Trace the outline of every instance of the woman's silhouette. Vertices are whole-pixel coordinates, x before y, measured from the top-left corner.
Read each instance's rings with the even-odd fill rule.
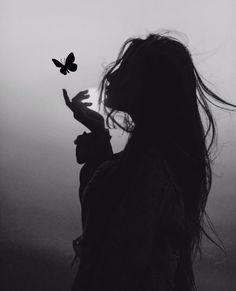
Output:
[[[211,154],[215,139],[215,123],[207,102],[231,106],[235,106],[225,101],[212,92],[203,82],[193,63],[189,50],[176,38],[172,37],[168,33],[150,34],[145,38],[129,38],[123,45],[116,61],[107,67],[100,84],[99,105],[103,107],[107,115],[106,123],[109,128],[118,126],[130,134],[123,152],[113,154],[110,142],[110,135],[103,118],[100,114],[88,108],[92,104],[81,101],[89,97],[87,90],[80,92],[70,101],[66,91],[63,91],[66,103],[73,112],[76,119],[92,131],[79,136],[75,139],[77,162],[84,165],[81,170],[79,191],[82,210],[82,235],[72,243],[79,261],[78,271],[71,290],[90,291],[168,291],[172,290],[187,291],[196,289],[193,270],[193,261],[196,255],[201,249],[201,240],[203,233],[211,240],[204,228],[205,218],[209,222],[205,209],[211,185]],[[119,112],[124,112],[123,123],[119,123],[116,117]],[[204,126],[203,117],[206,122]]]

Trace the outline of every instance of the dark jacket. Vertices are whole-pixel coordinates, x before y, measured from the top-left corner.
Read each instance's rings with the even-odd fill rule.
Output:
[[[104,154],[104,160],[100,155],[97,161],[85,163],[80,173],[80,189],[79,194],[82,212],[82,233],[78,239],[74,241],[74,248],[79,259],[78,271],[73,286],[72,290],[85,291],[166,291],[175,290],[175,274],[178,267],[181,246],[184,235],[184,205],[181,194],[181,190],[173,180],[173,176],[165,160],[158,150],[150,147],[141,152],[129,176],[122,176],[121,170],[125,163],[122,152],[114,154],[110,151]],[[109,138],[104,138],[104,143],[110,143]]]

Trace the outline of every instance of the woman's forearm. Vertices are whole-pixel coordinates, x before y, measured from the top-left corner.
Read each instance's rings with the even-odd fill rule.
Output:
[[[75,141],[76,147],[76,159],[79,164],[84,164],[80,172],[80,190],[79,188],[80,196],[81,201],[81,194],[83,190],[93,175],[98,166],[107,160],[111,159],[113,156],[113,152],[112,147],[110,141],[111,137],[108,130],[105,129],[103,133],[102,131],[88,133],[84,132],[81,136],[80,134]]]

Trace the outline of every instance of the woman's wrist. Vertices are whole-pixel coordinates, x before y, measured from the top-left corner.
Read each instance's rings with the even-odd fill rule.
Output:
[[[76,153],[77,161],[79,164],[86,163],[93,163],[100,162],[107,159],[111,156],[113,155],[112,147],[110,142],[111,136],[108,129],[104,128],[104,130],[86,133],[85,130],[83,134],[78,136],[74,142],[76,146]]]

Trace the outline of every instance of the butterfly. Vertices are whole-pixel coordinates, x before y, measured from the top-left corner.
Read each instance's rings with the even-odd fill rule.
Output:
[[[52,59],[53,62],[56,66],[61,68],[60,71],[61,73],[65,75],[71,71],[73,72],[77,70],[77,64],[74,63],[75,59],[75,57],[72,51],[67,57],[65,61],[65,64],[63,64],[57,60],[56,59]]]

